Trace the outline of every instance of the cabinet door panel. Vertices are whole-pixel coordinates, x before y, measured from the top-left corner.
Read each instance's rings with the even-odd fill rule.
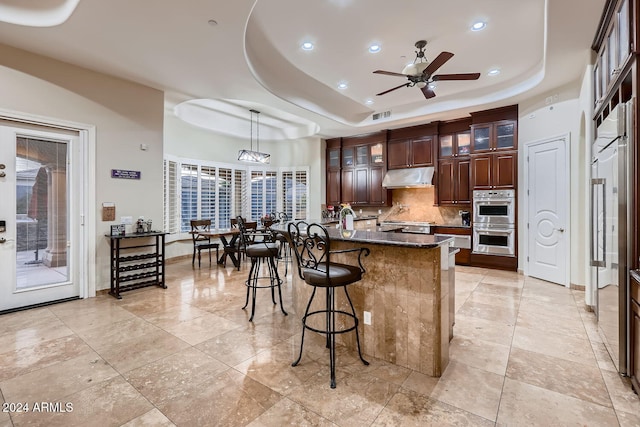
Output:
[[[382,187],[382,182],[384,174],[383,168],[370,168],[370,189],[369,204],[374,205],[384,205],[386,202],[386,194],[387,190]]]
[[[454,160],[444,160],[439,162],[438,173],[438,188],[439,204],[453,204],[455,189],[454,181],[455,177],[454,172]]]
[[[502,153],[498,154],[493,154],[493,177],[492,181],[493,188],[500,188],[504,189],[509,188],[515,188],[516,178],[516,171],[517,153]]]
[[[452,157],[454,153],[454,149],[453,145],[454,141],[453,135],[439,135],[439,158],[446,157]]]
[[[456,180],[457,188],[456,197],[459,204],[471,204],[470,176],[470,159],[465,159],[463,160],[457,160],[457,176]]]
[[[433,157],[433,138],[421,138],[423,139],[413,140],[411,144],[411,148],[412,158],[410,162],[412,166],[433,166],[434,162]]]
[[[515,122],[508,122],[496,124],[495,133],[496,137],[495,146],[496,149],[514,149],[515,145],[516,137],[515,138],[516,127]]]
[[[387,149],[388,168],[393,169],[404,168],[408,166],[409,162],[409,141],[389,141]]]
[[[340,204],[341,200],[340,194],[341,190],[341,174],[340,170],[328,170],[327,172],[326,201],[328,205],[336,205]]]
[[[328,157],[327,164],[328,168],[333,169],[339,169],[340,167],[340,148],[334,148],[328,150]]]
[[[491,155],[483,155],[479,156],[471,156],[471,181],[473,189],[491,189],[491,174],[492,170],[491,165]]]
[[[368,204],[369,200],[369,187],[368,182],[369,168],[361,168],[355,170],[354,181],[354,204]]]
[[[477,152],[488,151],[492,148],[490,140],[491,136],[491,125],[473,125],[472,128],[472,152]]]
[[[348,203],[352,203],[355,201],[354,192],[354,170],[343,170],[341,173],[341,202]]]

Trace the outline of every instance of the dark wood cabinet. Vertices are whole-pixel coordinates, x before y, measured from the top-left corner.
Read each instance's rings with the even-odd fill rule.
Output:
[[[429,136],[416,139],[404,140],[393,140],[388,142],[388,169],[398,169],[415,167],[434,166],[433,155],[433,137]]]
[[[433,124],[423,125],[398,129],[390,130],[387,136],[388,140],[387,147],[387,165],[388,169],[399,169],[417,167],[434,166],[434,142],[437,138],[437,124]]]
[[[327,145],[326,152],[326,205],[339,205],[342,199],[341,194],[342,181],[341,176],[341,138],[334,138],[326,141]]]
[[[472,190],[507,189],[515,189],[517,177],[517,151],[511,151],[509,152],[500,152],[481,154],[475,154],[471,156],[471,186]]]
[[[439,154],[439,159],[451,157],[468,157],[470,152],[470,130],[444,135],[439,135],[439,142],[438,146]]]
[[[341,149],[340,166],[339,170],[327,168],[327,204],[335,205],[341,203],[349,203],[354,206],[387,206],[391,200],[389,191],[382,187],[382,180],[386,171],[387,152],[386,145],[386,132],[345,138],[341,138],[340,145]],[[329,141],[327,141],[328,156],[330,156],[330,150]]]
[[[513,150],[517,149],[517,120],[502,120],[500,121],[491,123],[477,124],[471,126],[471,153],[477,153],[490,152],[502,150]]]
[[[470,182],[470,126],[471,122],[469,118],[440,122],[437,147],[438,161],[436,190],[434,199],[437,206],[453,206],[470,205],[471,201]]]
[[[470,205],[471,201],[470,180],[470,158],[439,160],[438,180],[439,204],[444,206],[449,205]]]
[[[341,202],[341,173],[340,169],[334,170],[330,168],[327,172],[326,181],[326,201],[327,205],[339,205]]]

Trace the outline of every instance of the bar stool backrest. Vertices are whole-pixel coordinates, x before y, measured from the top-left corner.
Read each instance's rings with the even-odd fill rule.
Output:
[[[304,271],[310,269],[315,270],[319,270],[330,262],[330,240],[326,228],[319,224],[315,223],[309,224],[303,221],[293,222],[288,224],[288,231],[291,241],[291,245],[294,250],[298,264],[298,272],[301,279],[304,280]],[[325,267],[322,269],[326,274],[327,283],[329,283],[329,269]]]

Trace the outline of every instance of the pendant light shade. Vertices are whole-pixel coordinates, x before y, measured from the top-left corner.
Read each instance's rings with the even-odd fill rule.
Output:
[[[259,150],[259,116],[260,112],[256,110],[251,109],[250,112],[251,113],[250,120],[251,124],[250,133],[250,150],[239,150],[238,156],[238,160],[241,161],[257,163],[268,164],[270,163],[270,154],[261,152]],[[255,114],[256,128],[256,151],[253,151],[253,137],[254,133],[253,130],[254,116]]]

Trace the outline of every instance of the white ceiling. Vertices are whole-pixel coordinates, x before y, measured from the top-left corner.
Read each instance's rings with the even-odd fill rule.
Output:
[[[554,89],[580,79],[590,58],[590,46],[606,0],[401,0],[393,2],[380,0],[108,0],[81,0],[67,21],[57,26],[34,27],[0,22],[0,39],[3,43],[150,86],[165,91],[169,107],[192,100],[179,109],[198,113],[188,121],[199,126],[215,121],[216,131],[236,136],[250,119],[249,108],[261,110],[261,135],[268,139],[294,139],[314,134],[326,137],[350,135],[459,117],[471,111],[512,104],[531,97],[551,93]],[[427,100],[417,87],[402,88],[379,97],[374,95],[406,82],[404,78],[371,73],[376,69],[398,72],[415,58],[415,41],[426,39],[425,57],[430,61],[444,50],[456,55],[435,73],[482,73],[477,81],[438,81],[435,98]],[[41,3],[61,9],[78,0],[49,0]],[[488,22],[485,31],[471,32],[470,25],[480,19]],[[373,112],[392,111],[389,119],[372,122]],[[22,1],[0,0],[0,10],[5,3],[17,11]],[[299,45],[306,40],[316,43],[313,51],[303,51]],[[372,55],[367,49],[372,42],[380,43],[382,50]],[[207,116],[229,115],[230,120],[207,120]],[[486,76],[492,67],[501,69],[499,76]],[[337,89],[338,82],[347,82],[348,89]],[[40,12],[30,3],[31,11]]]

